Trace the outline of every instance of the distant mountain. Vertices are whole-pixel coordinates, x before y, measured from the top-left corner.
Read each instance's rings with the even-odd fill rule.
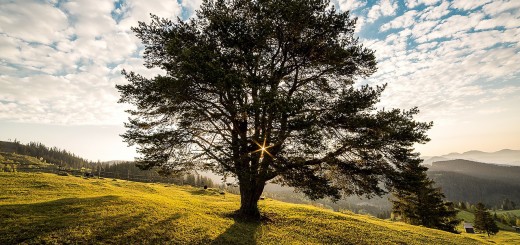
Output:
[[[433,162],[432,166],[429,167],[429,171],[435,171],[454,172],[463,174],[479,178],[490,180],[505,182],[509,182],[520,185],[520,166],[514,166],[491,164],[484,163],[460,159],[453,160]]]
[[[499,181],[480,178],[469,175],[456,172],[438,171],[428,171],[428,176],[435,181],[436,185],[441,188],[447,199],[451,201],[458,202],[460,201],[474,203],[481,202],[491,207],[499,208],[503,201],[507,198],[516,203],[520,204],[520,187],[519,183],[504,181]]]
[[[468,201],[472,203],[481,202],[494,207],[499,207],[502,201],[506,198],[520,204],[520,166],[512,166],[493,164],[489,164],[461,159],[435,162],[428,168],[428,176],[435,181],[436,185],[440,187],[445,194],[448,200],[455,201]]]
[[[450,160],[449,158],[441,157],[435,156],[437,157],[426,157],[428,158],[424,159],[423,164],[426,165],[432,165],[433,162],[445,161]]]
[[[496,152],[487,152],[479,151],[475,150],[462,153],[452,153],[440,156],[429,157],[425,157],[423,164],[431,165],[433,162],[460,159],[468,160],[487,163],[505,164],[507,165],[520,166],[520,150],[504,149]]]

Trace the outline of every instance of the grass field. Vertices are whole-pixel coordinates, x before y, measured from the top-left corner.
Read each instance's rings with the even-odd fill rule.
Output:
[[[457,216],[459,219],[463,219],[466,222],[474,223],[474,214],[470,212],[463,210],[459,210],[459,212]],[[500,222],[496,222],[500,230],[507,231],[514,231],[513,227],[504,224]],[[493,214],[494,212],[492,211],[489,213]],[[498,214],[499,214],[498,210],[497,213]],[[503,211],[502,213],[504,213]],[[519,234],[520,236],[520,233]]]
[[[507,213],[514,214],[516,216],[520,217],[520,209],[515,209],[517,210],[506,210],[496,211],[497,214],[502,214]]]
[[[378,219],[362,215],[338,213],[310,206],[285,203],[269,199],[260,201],[261,211],[269,218],[261,222],[248,222],[234,219],[232,214],[239,206],[239,197],[231,194],[221,195],[215,190],[203,190],[190,187],[169,186],[161,184],[149,184],[107,179],[84,179],[78,177],[39,173],[0,173],[0,244],[39,244],[43,243],[72,244],[98,243],[107,244],[479,244],[483,243],[504,244],[520,244],[520,235],[509,232],[502,232],[489,239],[485,236],[473,234],[455,234]]]

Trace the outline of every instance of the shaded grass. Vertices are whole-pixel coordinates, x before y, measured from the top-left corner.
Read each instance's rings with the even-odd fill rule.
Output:
[[[349,213],[339,213],[310,206],[285,203],[269,199],[260,201],[261,213],[267,217],[264,221],[245,221],[236,218],[232,213],[239,208],[239,197],[231,194],[222,195],[216,190],[204,190],[182,186],[170,186],[134,182],[76,178],[72,176],[58,176],[51,174],[19,173],[0,173],[0,244],[14,244],[18,243],[31,244],[53,243],[64,244],[88,244],[92,243],[109,244],[475,244],[495,242],[475,236],[460,235]],[[514,239],[515,233],[509,238]]]

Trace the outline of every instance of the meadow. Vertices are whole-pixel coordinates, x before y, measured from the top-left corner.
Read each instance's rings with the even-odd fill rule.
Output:
[[[239,196],[230,194],[221,195],[219,191],[214,189],[206,190],[185,186],[168,185],[156,183],[151,184],[109,179],[88,179],[72,176],[62,176],[44,173],[19,173],[0,173],[0,244],[56,244],[72,243],[91,244],[487,244],[520,244],[520,234],[502,231],[496,236],[489,237],[478,234],[456,234],[379,219],[369,216],[350,213],[341,213],[307,205],[291,204],[269,199],[261,200],[259,204],[265,219],[257,222],[235,219],[234,212],[239,206]]]

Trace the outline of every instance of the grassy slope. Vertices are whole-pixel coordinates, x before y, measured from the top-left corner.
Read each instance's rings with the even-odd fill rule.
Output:
[[[474,223],[474,219],[475,217],[473,213],[464,210],[460,210],[457,216],[458,218],[462,219],[467,222]],[[509,231],[513,231],[513,229],[511,226],[507,225],[504,224],[500,222],[496,222],[500,230]],[[494,212],[492,211],[489,213],[493,214]],[[499,212],[496,213],[499,214]]]
[[[479,240],[493,243],[504,244],[520,244],[520,234],[512,231],[512,228],[501,223],[497,221],[497,224],[501,230],[499,232],[497,235],[489,237],[483,234],[470,234],[462,233],[463,235],[471,237]],[[470,212],[464,210],[460,210],[457,216],[467,222],[474,223],[474,214]],[[460,231],[463,231],[462,223],[459,228]]]
[[[497,215],[498,214],[510,213],[515,215],[519,217],[520,217],[520,209],[515,209],[517,210],[506,210],[496,211]]]
[[[292,244],[296,243],[361,244],[479,244],[474,238],[484,242],[486,238],[467,234],[457,235],[440,231],[377,219],[361,215],[343,214],[304,205],[289,204],[268,199],[260,202],[262,212],[268,216],[271,221],[261,222],[246,222],[234,220],[231,215],[233,210],[238,209],[239,197],[228,194],[224,197],[213,191],[200,190],[189,187],[170,186],[121,181],[90,179],[39,173],[0,173],[0,244],[25,243],[77,243],[142,244],[184,243],[223,244]],[[519,242],[520,235],[511,233]],[[505,242],[496,238],[493,242]]]
[[[25,167],[34,166],[52,166],[52,164],[47,163],[43,162],[38,159],[34,157],[23,155],[18,154],[14,153],[0,152],[0,164],[8,165],[25,165]]]

